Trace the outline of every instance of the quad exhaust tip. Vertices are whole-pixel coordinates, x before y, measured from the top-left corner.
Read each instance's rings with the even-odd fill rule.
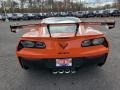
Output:
[[[71,70],[71,73],[74,74],[76,73],[76,70]]]
[[[62,69],[58,70],[59,75],[60,74],[63,74],[64,73],[64,69]]]
[[[70,72],[70,69],[66,69],[65,72],[67,74],[71,73]]]
[[[53,75],[58,74],[65,74],[63,73],[67,74],[72,73],[70,74],[75,74],[76,72],[76,70],[74,69],[64,69],[66,70],[62,69],[53,69],[52,72],[52,74],[55,74]]]
[[[58,74],[58,72],[55,68],[53,71],[52,69],[52,74]]]

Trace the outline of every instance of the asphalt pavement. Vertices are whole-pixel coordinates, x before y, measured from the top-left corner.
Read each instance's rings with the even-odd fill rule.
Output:
[[[110,43],[110,51],[106,64],[102,67],[97,67],[96,65],[90,66],[92,65],[86,65],[80,68],[80,70],[75,74],[71,74],[55,75],[51,74],[48,70],[44,69],[37,68],[33,68],[29,70],[23,70],[20,66],[16,56],[15,53],[16,46],[18,42],[18,38],[22,35],[21,33],[15,34],[10,32],[9,26],[10,24],[19,23],[23,24],[41,22],[39,21],[30,21],[10,22],[4,22],[0,21],[0,90],[120,90],[120,17],[116,17],[118,18],[111,18],[115,20],[116,20],[116,26],[115,28],[111,30],[106,30],[104,27],[100,28],[96,28],[103,31],[107,37]],[[92,19],[85,19],[83,20],[97,21],[101,20],[101,21],[106,19],[104,18],[96,18]]]

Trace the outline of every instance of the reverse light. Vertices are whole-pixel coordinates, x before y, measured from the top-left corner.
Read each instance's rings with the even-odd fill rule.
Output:
[[[103,38],[98,38],[96,39],[95,39],[92,41],[93,45],[99,45],[104,44],[102,43],[106,40]]]
[[[92,43],[91,40],[86,40],[82,42],[82,46],[84,47],[91,46]]]
[[[44,42],[36,42],[35,45],[36,48],[45,48],[46,46]]]

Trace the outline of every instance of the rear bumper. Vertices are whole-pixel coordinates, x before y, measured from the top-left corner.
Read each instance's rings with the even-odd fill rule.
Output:
[[[37,49],[29,48],[25,48],[21,50],[16,52],[17,56],[18,57],[25,58],[29,60],[31,59],[32,60],[36,60],[48,58],[69,58],[84,57],[91,57],[100,56],[105,54],[109,52],[109,48],[107,48],[101,45],[102,46],[97,46],[87,47],[80,49],[82,48],[78,49],[80,48],[73,48],[69,50],[60,50],[62,49],[58,50],[57,49],[51,50],[47,50]]]
[[[37,66],[36,65],[41,67],[52,68],[78,68],[84,64],[88,63],[92,64],[96,64],[101,63],[106,60],[107,56],[107,54],[102,55],[93,57],[82,57],[78,58],[80,57],[76,58],[72,58],[72,66],[68,67],[64,66],[66,67],[56,67],[56,59],[55,58],[53,59],[51,58],[47,59],[43,59],[31,60],[23,58],[18,58],[21,59],[23,63],[29,65],[27,66],[32,66],[30,65],[35,66],[33,65]]]

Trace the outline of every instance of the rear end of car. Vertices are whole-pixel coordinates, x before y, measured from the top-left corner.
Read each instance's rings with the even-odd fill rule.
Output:
[[[50,69],[58,71],[61,70],[63,71],[68,70],[75,70],[82,66],[84,64],[89,62],[92,63],[97,64],[101,64],[103,65],[105,63],[107,55],[109,50],[107,41],[103,34],[93,35],[74,36],[75,32],[76,26],[74,23],[73,25],[65,26],[50,26],[49,28],[51,33],[51,37],[31,37],[33,38],[27,37],[21,37],[20,41],[17,48],[17,52],[16,52],[22,67],[24,68],[29,67],[33,65],[38,65],[42,67],[46,67]]]
[[[38,64],[38,63],[43,66],[45,66],[48,68],[79,68],[82,64],[87,62],[94,63],[98,64],[103,62],[105,61],[109,50],[108,47],[107,40],[103,37],[105,36],[88,36],[90,37],[86,37],[68,38],[60,38],[48,39],[36,38],[32,39],[26,38],[21,38],[20,42],[17,48],[17,55],[21,62],[21,60],[27,66],[34,63]]]
[[[43,24],[29,25],[11,26],[11,30],[12,32],[16,32],[15,29],[19,29],[27,27],[28,28],[30,28],[30,31],[21,37],[17,47],[16,53],[22,68],[27,69],[32,65],[38,65],[41,67],[46,67],[54,71],[52,72],[55,73],[68,73],[72,72],[73,73],[84,64],[90,62],[88,63],[93,63],[98,65],[101,66],[106,62],[106,60],[109,50],[109,46],[107,41],[103,33],[100,32],[95,30],[92,28],[83,29],[83,25],[87,25],[85,24],[92,25],[108,25],[108,28],[113,28],[115,24],[114,22],[89,22],[79,22],[79,20],[75,18],[70,17],[62,18],[56,18],[52,17],[54,18],[50,18],[43,20]],[[70,18],[71,20],[71,21],[69,20]],[[34,28],[34,29],[32,28],[33,26]]]

